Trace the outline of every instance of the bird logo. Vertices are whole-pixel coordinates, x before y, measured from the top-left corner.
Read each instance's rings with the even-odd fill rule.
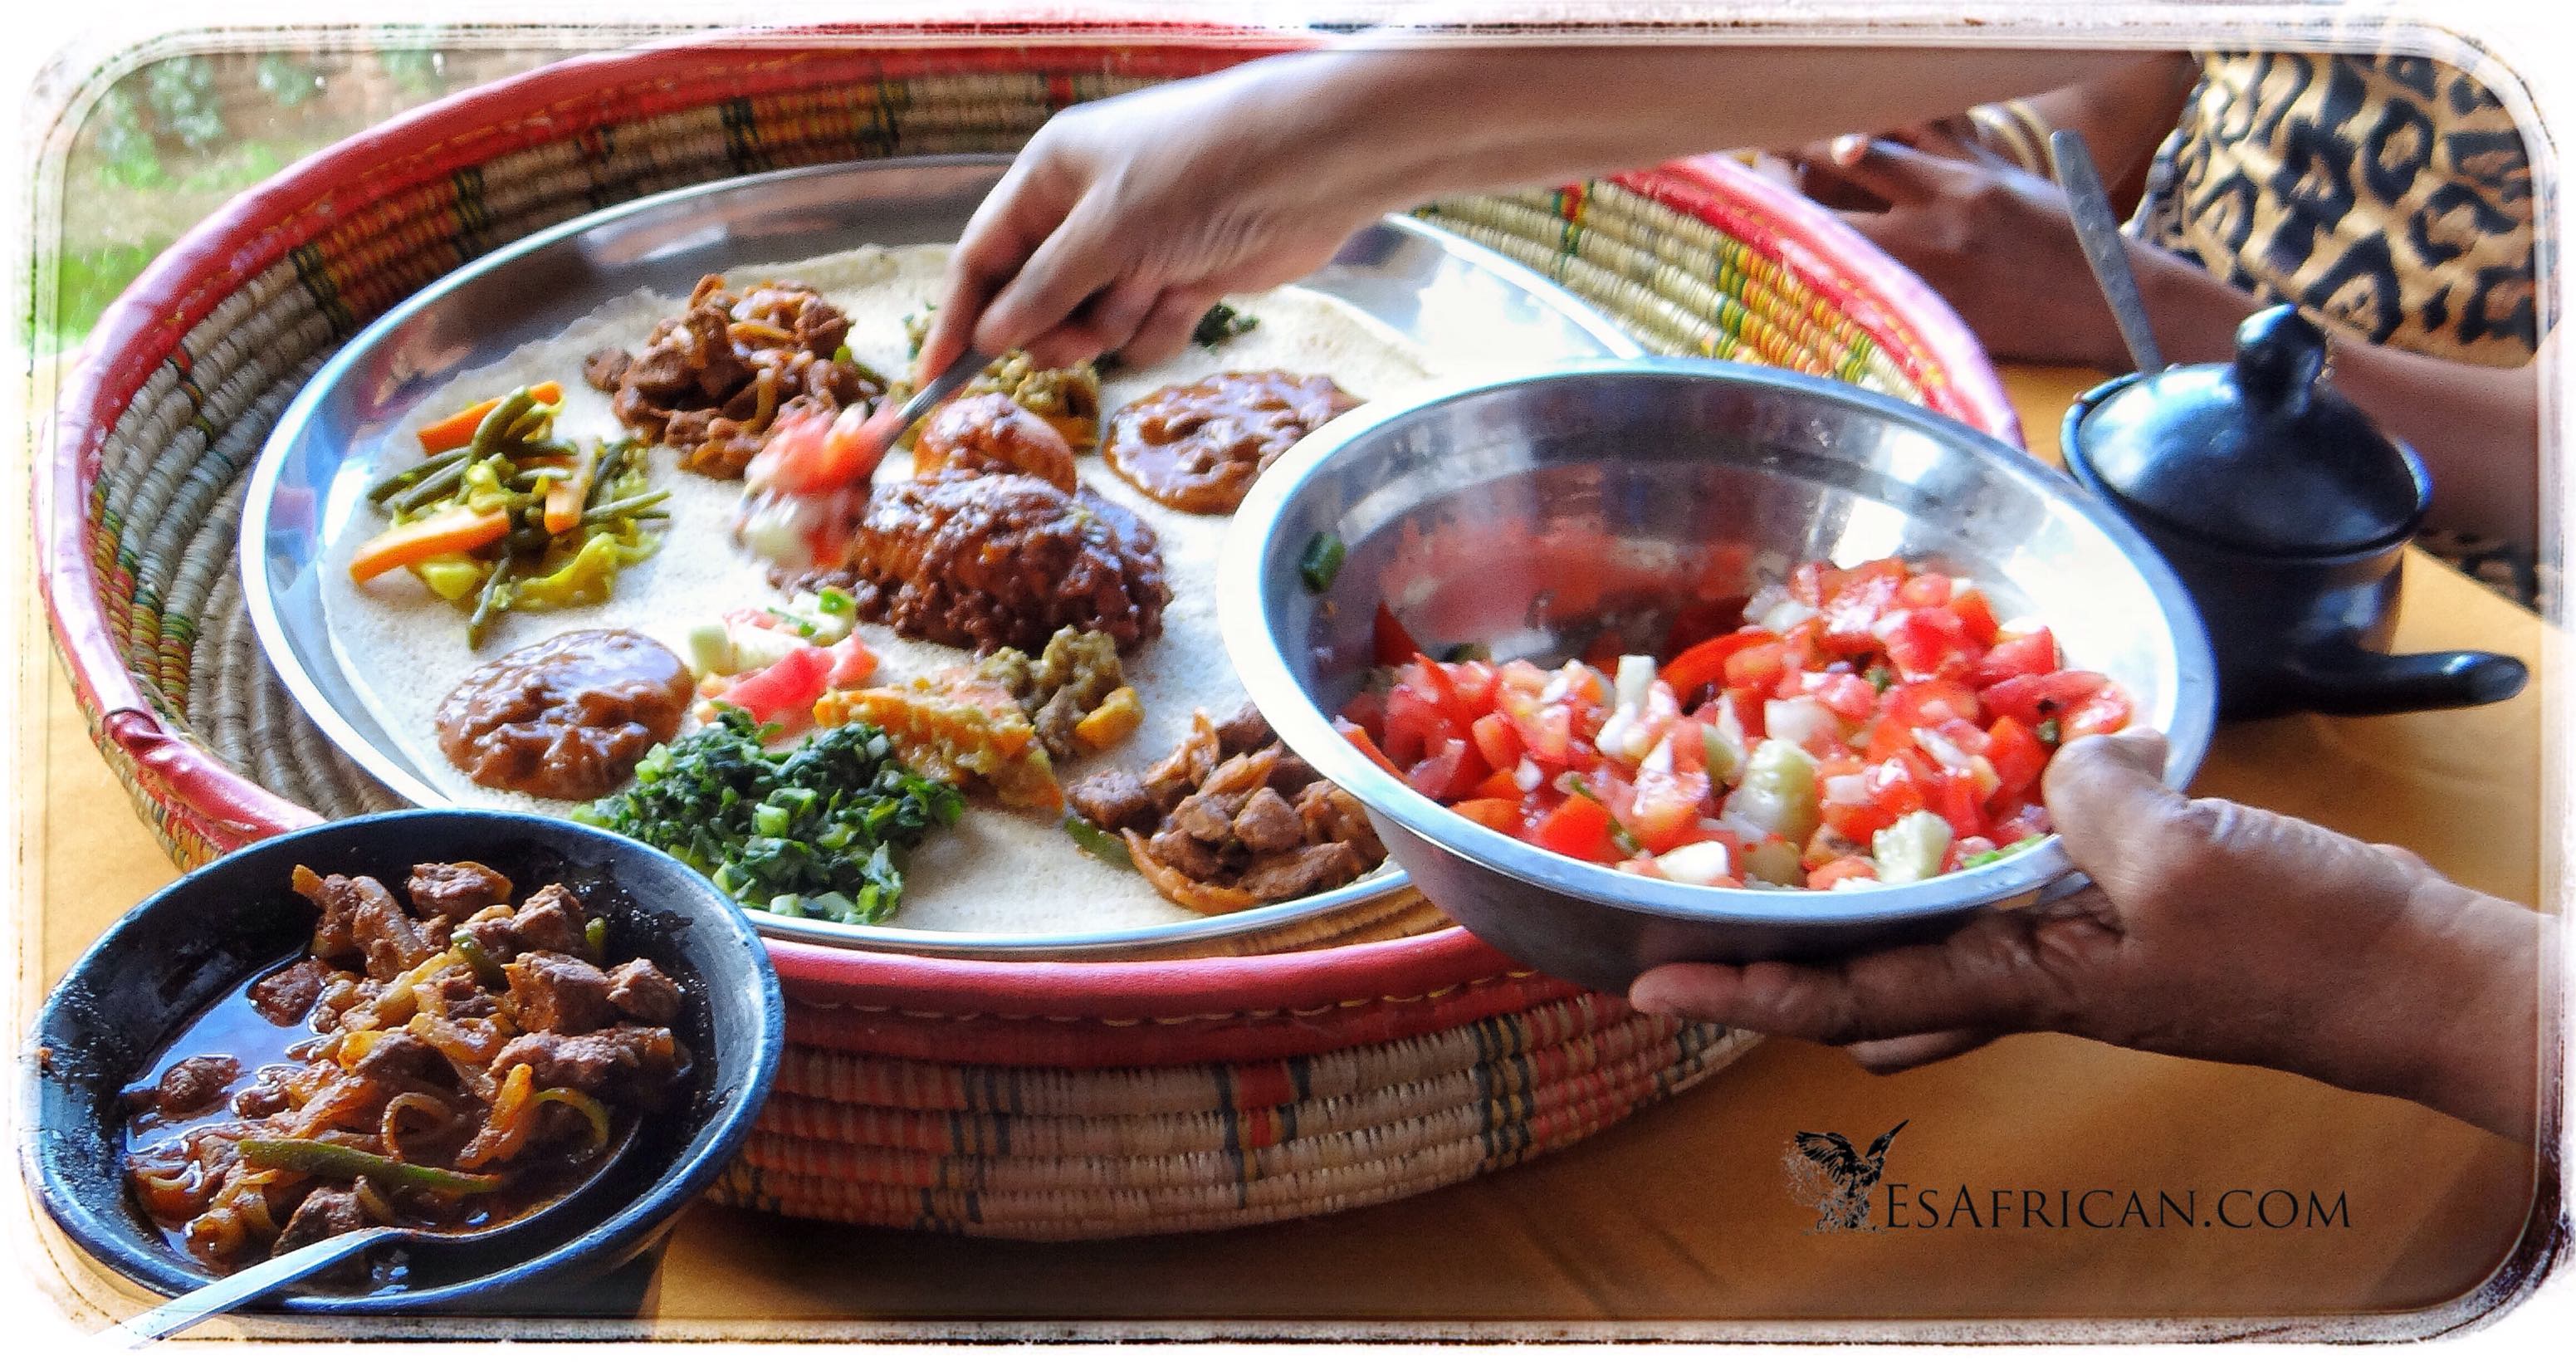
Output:
[[[1856,1151],[1850,1140],[1838,1132],[1798,1132],[1783,1154],[1793,1198],[1818,1210],[1817,1231],[1877,1230],[1872,1211],[1872,1194],[1884,1176],[1887,1155],[1894,1138],[1907,1124],[1902,1121],[1870,1143],[1865,1153]]]

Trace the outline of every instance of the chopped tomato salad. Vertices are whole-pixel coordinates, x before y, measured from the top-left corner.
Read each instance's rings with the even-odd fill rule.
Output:
[[[2125,727],[2132,707],[2122,688],[2101,674],[2065,667],[2050,630],[2032,622],[2000,623],[1981,589],[1969,582],[1886,558],[1847,569],[1812,562],[1746,604],[1743,623],[1658,661],[1642,654],[1544,669],[1528,661],[1432,660],[1381,610],[1377,632],[1386,683],[1356,698],[1338,721],[1342,734],[1420,793],[1483,825],[1570,857],[1697,886],[1851,888],[1913,881],[1983,864],[2034,844],[2051,829],[2039,796],[2042,772],[2062,742]]]

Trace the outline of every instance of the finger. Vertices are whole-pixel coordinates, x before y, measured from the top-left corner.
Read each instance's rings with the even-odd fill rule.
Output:
[[[2162,774],[2168,748],[2164,736],[2150,730],[2134,730],[2117,735],[2082,737],[2063,746],[2043,774],[2043,794],[2053,822],[2072,859],[2119,903],[2158,870],[2138,866],[2143,852],[2156,845],[2143,835],[2180,828],[2176,818],[2187,805],[2186,799],[2165,784]]]
[[[1890,140],[1847,137],[1835,139],[1828,164],[1845,180],[1895,206],[1921,205],[1946,196],[1965,195],[1981,169],[1953,159],[1932,155]]]
[[[1116,238],[1105,229],[1103,200],[1087,195],[1041,243],[984,310],[973,331],[976,348],[994,356],[1016,349],[1066,323],[1077,310],[1118,278],[1121,261],[1111,244]]]
[[[1704,1019],[1742,1028],[1836,1044],[1962,1029],[2008,1032],[2044,1026],[2057,1010],[2055,986],[2037,964],[2028,918],[1999,913],[1979,918],[1939,943],[1888,950],[1825,966],[1766,962],[1739,967],[1713,964],[1671,964],[1643,974],[1631,987],[1630,1002],[1640,1011]]]
[[[1158,300],[1162,291],[1151,285],[1132,279],[1111,286],[1088,301],[1065,323],[1035,337],[1025,346],[1032,363],[1041,368],[1067,368],[1119,347],[1130,338]]]
[[[2372,844],[2374,849],[2397,860],[2409,871],[2421,874],[2438,875],[2429,863],[2420,855],[2405,847],[2384,843]]]
[[[1997,1036],[1991,1030],[1963,1029],[1910,1035],[1891,1039],[1866,1041],[1847,1046],[1846,1051],[1860,1066],[1873,1073],[1884,1075],[1948,1059],[1974,1050],[1992,1041]]]
[[[1122,362],[1139,367],[1152,366],[1180,353],[1187,345],[1201,319],[1220,297],[1217,290],[1194,287],[1166,291],[1136,328],[1132,337],[1117,349]]]
[[[1019,157],[978,207],[950,256],[942,284],[940,300],[915,365],[916,384],[941,371],[965,349],[990,302],[1017,273],[1060,219],[1062,210],[1040,193],[1034,168],[1040,154],[1033,151]]]

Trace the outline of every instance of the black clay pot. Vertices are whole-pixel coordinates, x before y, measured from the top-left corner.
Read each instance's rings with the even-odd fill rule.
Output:
[[[2126,515],[2169,561],[2201,612],[2218,663],[2221,718],[2239,720],[2303,710],[2358,715],[2477,705],[2512,697],[2525,685],[2528,669],[2512,657],[2473,651],[2388,656],[2404,548],[2421,525],[2431,497],[2430,477],[2414,453],[2378,432],[2358,410],[2324,383],[2326,335],[2286,305],[2253,315],[2240,327],[2233,361],[2122,377],[2083,394],[2066,416],[2061,445],[2071,474]]]

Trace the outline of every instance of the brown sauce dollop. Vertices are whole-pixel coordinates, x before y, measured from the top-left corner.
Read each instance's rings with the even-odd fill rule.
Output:
[[[1325,377],[1266,372],[1231,372],[1157,390],[1117,411],[1103,443],[1103,454],[1113,469],[1148,496],[1179,511],[1228,515],[1236,509],[1258,475],[1303,436],[1361,402]]]
[[[565,633],[503,656],[476,669],[443,701],[435,717],[441,751],[479,785],[561,800],[587,800],[606,795],[627,781],[647,749],[674,736],[693,694],[693,679],[683,662],[652,638],[622,629]]]

